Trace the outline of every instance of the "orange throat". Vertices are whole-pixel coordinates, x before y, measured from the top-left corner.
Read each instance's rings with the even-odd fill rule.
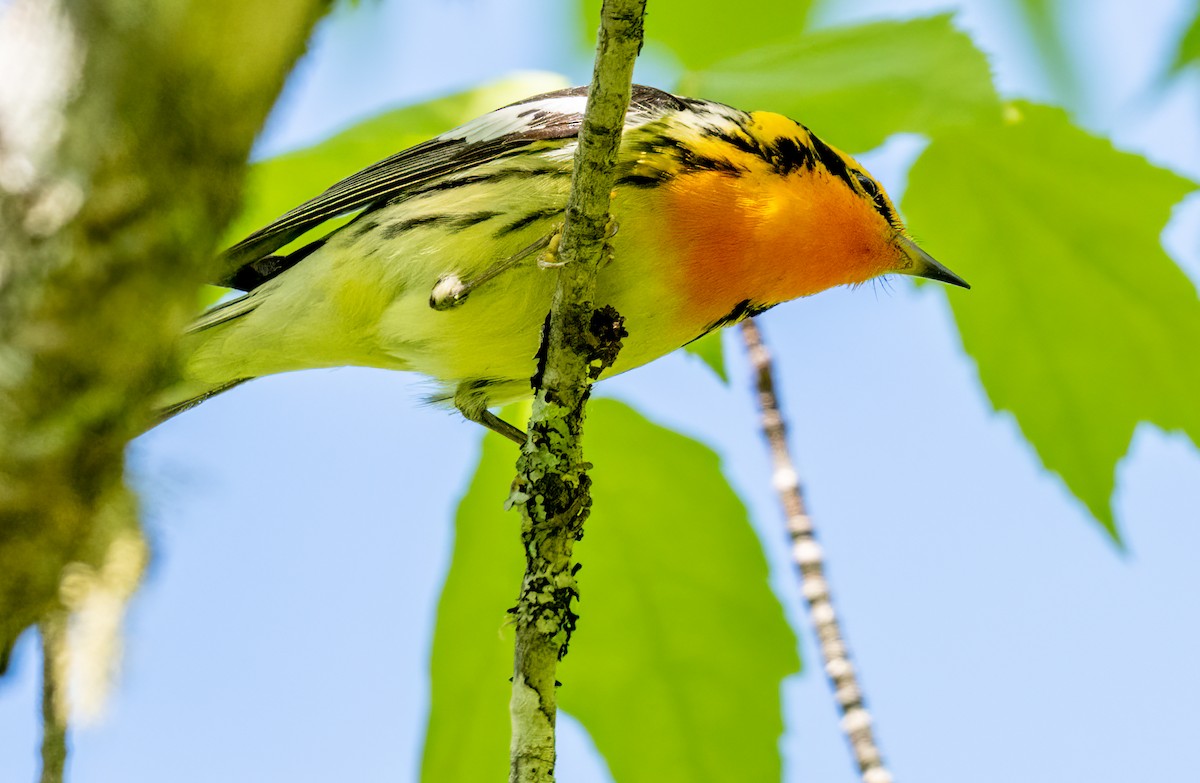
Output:
[[[679,177],[667,186],[664,222],[680,262],[680,286],[693,313],[716,321],[746,299],[755,305],[772,305],[841,285],[861,283],[895,266],[891,229],[872,207],[835,178],[822,172],[804,172],[787,176],[771,173],[736,175],[706,171]]]

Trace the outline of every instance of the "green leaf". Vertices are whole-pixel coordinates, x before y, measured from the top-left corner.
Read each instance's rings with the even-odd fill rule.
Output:
[[[473,781],[501,781],[507,779],[509,738],[508,702],[511,692],[514,635],[506,610],[515,604],[524,566],[518,513],[504,513],[503,506],[515,473],[516,450],[512,443],[490,432],[484,437],[478,468],[457,510],[453,556],[439,602],[430,662],[431,699],[420,778],[427,783],[469,783]]]
[[[1171,74],[1175,74],[1192,65],[1200,64],[1200,5],[1198,5],[1195,14],[1189,27],[1182,36],[1174,59],[1170,69]]]
[[[632,409],[610,400],[597,400],[589,410],[588,459],[592,461],[596,510],[578,550],[582,571],[581,625],[562,670],[561,705],[587,727],[617,780],[627,783],[673,781],[779,780],[781,773],[778,740],[782,731],[780,682],[799,667],[797,641],[768,585],[767,566],[744,507],[721,472],[718,456],[709,447],[646,421]]]
[[[721,58],[747,51],[800,32],[804,27],[812,0],[758,0],[750,13],[746,8],[720,0],[653,0],[648,4],[645,25],[645,37],[651,52],[657,43],[669,50],[683,66],[690,68],[704,67]],[[582,45],[590,54],[596,47],[601,5],[600,0],[584,0],[580,3],[583,26]]]
[[[980,378],[995,408],[1010,411],[1047,468],[1055,471],[1115,539],[1119,540],[1110,505],[1115,465],[1126,450],[1137,422],[1151,422],[1167,430],[1181,430],[1200,444],[1200,304],[1195,287],[1161,247],[1158,237],[1173,207],[1195,184],[1076,128],[1061,110],[1019,102],[1008,108],[1006,124],[970,129],[937,138],[912,168],[904,208],[929,251],[972,282],[972,291],[948,291],[966,350],[977,361]]]
[[[562,76],[544,73],[529,73],[510,77],[489,85],[381,114],[357,124],[315,145],[260,162],[252,166],[247,178],[242,211],[229,230],[226,244],[233,244],[304,201],[317,195],[335,182],[371,164],[496,108],[535,94],[561,88],[567,84]],[[316,230],[326,234],[335,223],[325,223]],[[307,235],[292,243],[292,247],[300,246],[311,239]]]
[[[999,105],[985,56],[976,48],[969,37],[952,26],[950,15],[821,31],[784,43],[760,48],[687,75],[681,81],[682,93],[722,101],[746,110],[768,110],[794,117],[836,146],[855,152],[873,149],[894,133],[907,132],[933,135],[946,128],[999,118]]]
[[[620,782],[779,780],[782,768],[777,745],[782,729],[780,682],[798,668],[797,642],[767,584],[767,565],[744,508],[721,472],[717,454],[694,441],[653,424],[619,402],[599,398],[589,404],[586,445],[593,476],[594,509],[576,551],[581,570],[580,624],[559,675],[561,708],[580,719]],[[431,659],[432,701],[421,779],[439,783],[504,779],[507,766],[512,638],[504,610],[514,603],[524,563],[517,514],[501,510],[514,473],[515,450],[510,443],[488,433],[477,472],[458,510],[454,556],[440,603]]]
[[[722,328],[710,332],[684,346],[684,350],[703,361],[718,377],[724,384],[728,385],[729,379],[726,369],[722,343]]]

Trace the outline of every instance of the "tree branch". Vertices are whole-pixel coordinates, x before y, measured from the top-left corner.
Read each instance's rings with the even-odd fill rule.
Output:
[[[755,370],[763,433],[768,441],[774,467],[773,482],[785,511],[787,528],[792,544],[792,554],[799,573],[801,587],[817,636],[825,671],[831,683],[842,718],[841,726],[851,746],[864,783],[891,783],[892,776],[885,766],[873,734],[872,722],[832,603],[821,549],[816,540],[813,522],[807,511],[799,478],[788,448],[785,424],[777,398],[771,357],[753,318],[742,322],[741,329],[751,363]]]
[[[620,314],[610,307],[594,309],[595,277],[603,254],[618,150],[631,90],[633,65],[641,46],[645,0],[604,0],[592,83],[575,156],[573,177],[559,252],[562,261],[534,383],[537,393],[509,504],[522,507],[522,537],[526,555],[526,569],[515,614],[516,633],[511,720],[510,782],[515,783],[547,783],[554,780],[557,662],[566,652],[576,619],[570,603],[577,596],[572,551],[590,507],[589,479],[581,445],[584,406],[592,383],[614,361],[625,334]]]
[[[58,611],[42,619],[39,625],[42,642],[43,669],[42,676],[42,717],[43,737],[41,749],[42,766],[40,783],[63,783],[67,750],[67,704],[65,691],[66,677],[66,652],[67,612]]]
[[[62,609],[60,585],[66,569],[100,571],[114,542],[137,530],[135,504],[123,481],[124,446],[148,421],[153,399],[174,377],[174,342],[196,310],[198,288],[208,277],[223,229],[236,211],[249,149],[326,0],[277,3],[266,0],[167,0],[132,4],[121,0],[14,0],[0,18],[0,202],[0,673],[16,638],[24,629]]]

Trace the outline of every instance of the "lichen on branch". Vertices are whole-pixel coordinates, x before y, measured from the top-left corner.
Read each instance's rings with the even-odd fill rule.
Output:
[[[589,480],[581,443],[584,409],[592,382],[614,362],[625,333],[622,318],[612,307],[595,308],[595,279],[605,247],[617,155],[631,91],[633,65],[641,46],[645,0],[604,0],[595,66],[580,134],[559,253],[558,280],[540,351],[533,409],[509,504],[521,508],[526,569],[517,606],[513,608],[516,630],[511,720],[510,782],[515,783],[547,783],[554,779],[557,663],[566,652],[577,618],[571,606],[577,592],[572,552],[590,508]]]

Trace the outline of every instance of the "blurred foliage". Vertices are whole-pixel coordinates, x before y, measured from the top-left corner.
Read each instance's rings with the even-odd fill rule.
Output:
[[[1000,111],[986,59],[965,34],[955,29],[948,14],[928,18],[819,31],[778,44],[756,48],[712,65],[708,69],[686,73],[681,78],[679,92],[721,101],[747,110],[765,109],[797,118],[834,146],[856,153],[877,147],[891,134],[906,132],[933,135],[945,128],[998,120]]]
[[[623,782],[778,780],[781,773],[777,742],[782,730],[780,680],[798,670],[797,641],[767,583],[767,565],[743,505],[724,478],[716,453],[695,441],[651,423],[620,402],[598,398],[589,405],[586,444],[593,480],[594,509],[576,553],[584,568],[581,604],[586,614],[560,670],[560,705],[583,723],[617,779]],[[496,435],[487,434],[476,474],[458,509],[454,555],[439,606],[431,661],[432,703],[421,779],[428,781],[467,781],[501,779],[508,763],[509,701],[513,641],[505,610],[514,602],[523,564],[519,516],[502,508],[513,474],[514,446]]]
[[[684,68],[702,68],[723,57],[755,49],[803,30],[812,4],[811,0],[760,0],[754,4],[753,13],[739,12],[727,3],[714,0],[655,0],[648,4],[645,25],[646,40],[671,53]],[[601,2],[597,0],[582,0],[580,18],[582,25],[581,48],[590,57],[595,48]]]
[[[723,383],[729,384],[729,377],[726,369],[722,344],[722,330],[717,330],[708,333],[686,345],[683,349],[688,353],[697,357],[709,367]]]
[[[981,382],[995,407],[1011,411],[1046,466],[1058,473],[1114,537],[1118,534],[1108,500],[1114,488],[1116,462],[1124,455],[1138,421],[1150,421],[1168,430],[1179,429],[1200,443],[1200,366],[1194,354],[1200,343],[1200,307],[1193,284],[1163,250],[1158,239],[1173,207],[1195,184],[1077,129],[1063,111],[1024,103],[1012,105],[1005,124],[973,127],[939,137],[913,167],[903,206],[935,255],[954,259],[954,265],[975,287],[969,292],[950,291],[950,301],[967,351],[978,361]]]
[[[1200,3],[1198,3],[1195,10],[1191,23],[1180,39],[1179,45],[1171,65],[1171,72],[1176,73],[1188,67],[1200,64]]]

